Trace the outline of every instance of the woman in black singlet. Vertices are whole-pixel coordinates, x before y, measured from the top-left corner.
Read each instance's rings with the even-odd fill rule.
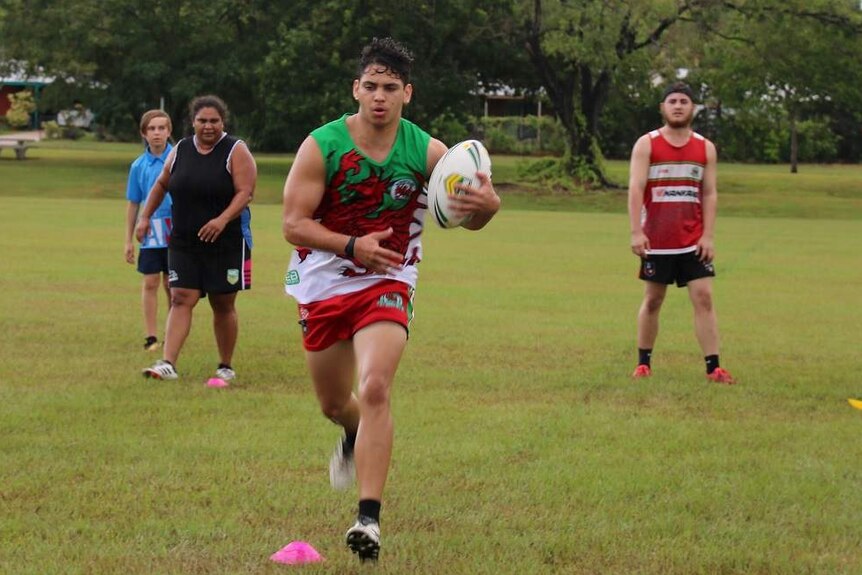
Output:
[[[255,161],[245,143],[224,131],[228,108],[217,96],[201,96],[191,101],[190,110],[195,136],[182,139],[171,153],[143,211],[135,233],[141,238],[147,231],[149,207],[155,208],[169,189],[172,197],[173,228],[169,246],[169,276],[172,306],[168,317],[163,359],[143,370],[144,376],[159,379],[177,379],[176,360],[190,330],[193,309],[201,297],[207,296],[213,312],[213,325],[219,356],[215,377],[208,380],[210,385],[225,385],[236,376],[231,364],[238,334],[238,320],[235,306],[236,292],[251,288],[251,256],[250,213],[247,207],[253,195],[257,177]]]

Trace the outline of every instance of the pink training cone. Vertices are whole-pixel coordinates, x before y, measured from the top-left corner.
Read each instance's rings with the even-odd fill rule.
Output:
[[[300,564],[320,562],[325,560],[316,550],[313,546],[304,541],[294,541],[269,557],[272,561],[285,564]]]
[[[208,387],[221,388],[228,387],[229,383],[220,378],[215,377],[209,379],[206,384]]]

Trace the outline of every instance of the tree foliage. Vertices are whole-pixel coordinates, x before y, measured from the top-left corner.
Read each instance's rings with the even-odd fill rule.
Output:
[[[394,36],[414,51],[416,96],[407,114],[425,122],[446,113],[464,122],[471,111],[472,94],[481,81],[491,85],[516,79],[521,84],[529,84],[522,52],[504,41],[511,27],[509,2],[488,3],[475,0],[344,2],[329,0],[276,3],[257,1],[212,0],[206,3],[189,0],[65,0],[7,0],[7,15],[1,23],[5,56],[59,77],[58,87],[69,100],[78,96],[99,112],[99,121],[113,131],[134,134],[138,115],[163,101],[176,126],[188,126],[185,107],[192,96],[213,92],[225,98],[236,120],[231,126],[263,147],[275,150],[293,149],[309,130],[322,121],[351,110],[350,86],[361,47],[374,36]]]
[[[280,26],[261,67],[260,89],[267,101],[260,111],[264,118],[261,139],[272,146],[293,148],[317,124],[355,109],[351,96],[351,84],[356,75],[360,48],[373,37],[392,36],[407,46],[415,55],[413,75],[414,97],[404,114],[423,125],[430,125],[438,118],[448,117],[466,124],[468,116],[474,112],[475,92],[480,83],[487,86],[516,81],[521,85],[536,84],[530,75],[523,52],[506,40],[511,31],[510,5],[506,2],[487,3],[476,0],[447,0],[429,1],[381,0],[377,2],[358,2],[348,5],[337,0],[322,0],[306,18]]]
[[[57,76],[68,95],[84,93],[90,106],[98,111],[100,123],[115,132],[136,133],[137,119],[144,110],[157,107],[163,99],[178,131],[187,125],[186,105],[191,98],[202,93],[216,92],[225,99],[240,121],[258,107],[258,94],[251,88],[257,62],[267,49],[262,39],[273,36],[276,25],[288,12],[278,3],[213,0],[205,3],[188,0],[151,0],[146,2],[125,0],[67,0],[60,2],[49,0],[11,0],[3,22],[4,57],[25,62],[32,68]]]
[[[696,10],[710,6],[709,0],[644,1],[568,0],[522,0],[518,13],[523,23],[526,48],[564,128],[569,136],[569,152],[564,160],[564,171],[584,181],[609,184],[601,164],[602,155],[599,147],[600,119],[612,91],[626,74],[635,71],[646,78],[656,71],[650,68],[648,55],[658,53],[663,36],[682,19],[694,16]]]
[[[822,157],[817,141],[798,142],[801,135],[810,139],[822,138],[822,131],[812,127],[828,119],[830,114],[841,109],[856,108],[861,97],[862,65],[859,60],[862,19],[858,6],[839,0],[751,0],[732,3],[715,29],[722,39],[705,45],[702,73],[716,101],[742,117],[757,112],[767,120],[769,130],[785,133],[790,140],[779,143],[788,147],[791,170],[795,172],[801,150],[808,159]]]
[[[847,0],[387,0],[269,2],[262,0],[64,0],[1,0],[0,5],[0,62],[26,63],[32,72],[59,78],[42,94],[41,111],[58,111],[78,98],[97,113],[98,123],[112,133],[137,139],[137,120],[144,110],[163,104],[174,120],[176,135],[189,132],[186,104],[196,95],[215,92],[227,101],[233,116],[229,129],[250,140],[257,149],[292,151],[313,127],[355,109],[350,88],[361,47],[375,36],[393,36],[415,52],[414,98],[404,114],[450,143],[467,135],[479,112],[477,91],[505,86],[527,94],[543,90],[565,134],[566,152],[559,167],[561,176],[607,184],[601,158],[626,155],[635,138],[658,123],[656,80],[671,81],[683,67],[711,107],[699,120],[719,147],[746,127],[746,134],[757,134],[762,156],[780,159],[789,147],[803,158],[840,154],[857,159],[862,152],[857,104],[860,99],[860,6]],[[822,139],[825,125],[836,135],[831,145],[816,146],[805,140],[791,146],[782,140],[785,134]]]

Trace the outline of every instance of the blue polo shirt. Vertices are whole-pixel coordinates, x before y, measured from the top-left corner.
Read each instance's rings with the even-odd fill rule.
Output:
[[[172,144],[168,143],[163,153],[157,156],[151,153],[148,145],[143,154],[136,159],[131,165],[127,184],[126,199],[135,204],[145,204],[151,189],[164,167],[166,159],[172,148]],[[150,220],[150,232],[141,245],[141,249],[158,248],[167,248],[171,227],[171,206],[172,202],[170,194],[166,194],[163,201],[153,214]]]

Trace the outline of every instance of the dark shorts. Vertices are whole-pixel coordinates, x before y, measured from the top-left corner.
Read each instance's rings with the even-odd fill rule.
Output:
[[[230,245],[222,245],[215,249],[203,251],[188,250],[169,247],[169,284],[171,288],[197,289],[204,293],[222,294],[251,289],[251,274],[252,268],[251,251],[247,246],[243,238]]]
[[[675,282],[678,287],[684,287],[690,281],[706,277],[715,277],[714,264],[701,262],[696,253],[693,251],[681,254],[661,255],[651,255],[647,258],[641,258],[639,277],[642,280],[669,285]]]
[[[391,280],[384,280],[364,290],[298,306],[300,319],[299,323],[302,328],[304,348],[309,351],[320,351],[329,347],[339,341],[351,339],[357,331],[374,323],[387,321],[397,323],[407,330],[413,314],[412,297],[412,288],[402,282]]]
[[[147,248],[139,250],[137,265],[137,271],[145,275],[159,274],[168,272],[168,248]]]

